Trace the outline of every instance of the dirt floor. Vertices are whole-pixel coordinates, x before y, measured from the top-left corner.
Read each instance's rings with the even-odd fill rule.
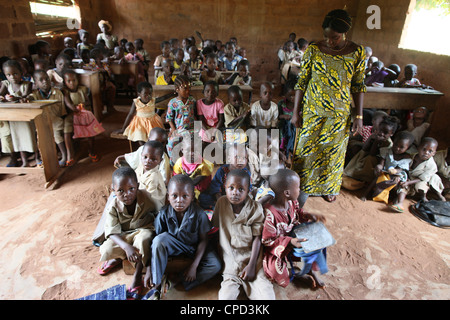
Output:
[[[92,244],[91,238],[107,199],[114,159],[119,155],[129,151],[128,141],[108,138],[111,131],[120,127],[126,113],[119,111],[103,120],[106,131],[96,141],[101,160],[92,164],[88,158],[81,159],[75,166],[67,169],[53,190],[44,190],[44,178],[37,174],[17,175],[0,175],[0,190],[1,198],[0,223],[3,227],[0,236],[0,272],[2,279],[0,290],[0,300],[71,300],[101,291],[118,284],[130,284],[132,278],[119,268],[107,276],[99,276],[96,271],[99,264],[99,249]],[[321,198],[310,198],[304,206],[308,211],[325,215],[327,219],[326,225],[338,242],[328,250],[329,272],[322,276],[327,285],[324,289],[312,290],[303,283],[294,282],[284,289],[275,285],[276,298],[280,300],[441,300],[448,300],[450,296],[450,231],[432,226],[418,219],[409,212],[400,214],[391,212],[384,204],[370,201],[362,202],[357,197],[358,193],[343,190],[334,203],[327,203]],[[221,278],[217,276],[209,282],[189,292],[177,287],[169,292],[166,299],[216,300]],[[79,147],[82,158],[87,156],[85,144],[81,143]],[[0,159],[1,166],[8,159]]]

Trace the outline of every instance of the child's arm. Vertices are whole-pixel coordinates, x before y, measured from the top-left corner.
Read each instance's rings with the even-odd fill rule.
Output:
[[[261,245],[261,235],[257,236],[256,235],[253,239],[251,255],[248,265],[244,268],[240,276],[244,281],[250,281],[250,282],[254,280],[256,276],[256,265],[260,251]]]
[[[75,105],[70,97],[70,94],[66,91],[64,91],[64,100],[66,107],[67,107],[76,114],[80,112],[76,107],[76,105]]]
[[[136,113],[136,107],[134,101],[133,102],[129,112],[121,129],[116,131],[118,133],[123,133],[126,128],[127,128],[131,121],[134,117]]]
[[[198,266],[203,256],[208,243],[208,240],[207,233],[203,233],[205,234],[200,234],[200,241],[197,247],[193,261],[185,273],[185,281],[186,281],[190,282],[195,280],[196,278],[196,274]]]
[[[142,257],[138,249],[133,246],[125,241],[124,241],[120,235],[116,234],[112,234],[108,237],[123,250],[124,250],[126,254],[129,261],[134,263],[139,261]]]
[[[0,92],[0,101],[5,101],[6,99],[5,100],[5,96],[7,93],[7,86],[3,83],[1,83]]]
[[[220,129],[224,127],[224,115],[223,113],[219,113],[219,120],[216,126],[216,129]]]

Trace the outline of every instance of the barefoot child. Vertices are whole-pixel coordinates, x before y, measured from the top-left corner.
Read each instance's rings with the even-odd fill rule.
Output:
[[[226,194],[217,201],[212,219],[214,227],[219,228],[219,246],[221,250],[224,263],[223,278],[218,296],[219,300],[237,300],[241,286],[250,300],[275,300],[275,295],[272,283],[266,278],[262,264],[261,239],[264,221],[264,212],[261,205],[249,197],[250,176],[246,170],[238,169],[228,173],[225,185]]]
[[[211,225],[205,212],[194,203],[194,183],[188,176],[178,175],[171,178],[168,185],[168,196],[169,204],[158,213],[155,222],[156,237],[152,240],[151,251],[151,272],[147,273],[144,280],[146,287],[155,289],[149,298],[158,299],[180,280],[186,290],[189,290],[208,280],[217,274],[221,268],[221,264],[217,254],[208,243],[207,233],[211,230]],[[180,272],[175,279],[168,280],[164,274],[169,256],[187,255],[193,260],[188,268]]]
[[[264,257],[263,264],[265,273],[267,277],[282,287],[286,287],[293,278],[288,269],[288,258],[292,259],[292,253],[294,248],[302,248],[301,242],[309,240],[307,239],[298,239],[292,232],[297,226],[304,222],[315,221],[326,221],[323,216],[310,214],[303,211],[299,206],[297,200],[300,193],[300,179],[297,173],[289,169],[281,169],[274,175],[270,176],[269,181],[269,186],[274,192],[275,196],[271,203],[265,206],[265,211],[266,217],[262,237],[262,243],[264,246]],[[319,267],[322,274],[327,273],[326,256],[325,249],[321,249],[308,254],[309,258],[313,260]],[[312,264],[307,263],[298,275],[298,277],[305,278],[309,275],[313,280],[313,287],[323,287],[324,283],[319,278],[312,268]]]
[[[107,214],[104,229],[106,239],[100,247],[101,260],[103,262],[97,271],[100,275],[105,275],[108,273],[124,259],[134,263],[136,268],[131,285],[127,291],[127,295],[136,298],[140,295],[143,288],[142,277],[142,271],[146,267],[146,274],[150,274],[150,253],[151,241],[154,236],[155,205],[149,193],[144,190],[139,189],[139,185],[135,171],[131,168],[123,167],[114,171],[112,178],[112,183],[111,187],[116,197]]]

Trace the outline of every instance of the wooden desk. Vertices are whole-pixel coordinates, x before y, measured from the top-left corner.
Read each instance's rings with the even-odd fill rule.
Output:
[[[174,85],[153,85],[154,97],[158,97],[175,91]],[[230,85],[219,85],[219,93],[218,98],[223,101],[225,105],[228,104],[228,95],[227,91]],[[200,99],[204,97],[203,92],[203,86],[191,86],[191,91],[190,89],[191,94],[196,100]],[[243,101],[246,102],[249,100],[249,96],[253,89],[250,85],[240,86],[240,87],[244,95]],[[159,109],[167,109],[167,100],[158,104],[157,107]]]
[[[37,132],[37,138],[38,146],[41,156],[44,168],[32,167],[0,167],[0,173],[6,174],[17,173],[32,173],[43,172],[46,180],[45,189],[55,182],[62,170],[59,166],[56,148],[54,140],[53,129],[49,112],[49,108],[58,103],[56,100],[50,100],[43,102],[21,103],[0,103],[0,120],[9,121],[34,121]]]
[[[435,90],[408,88],[374,87],[368,86],[367,91],[364,95],[364,108],[387,109],[393,109],[412,110],[418,107],[425,106],[428,110],[432,111],[436,109],[438,100],[445,94]]]
[[[73,69],[79,76],[79,80],[80,84],[89,88],[91,94],[92,100],[92,104],[93,114],[99,122],[103,116],[103,106],[102,95],[100,87],[99,71],[93,71],[81,69]]]
[[[110,65],[111,70],[112,74],[123,75],[125,75],[124,74],[133,76],[135,79],[135,83],[137,86],[138,82],[138,61],[127,61],[122,64],[119,64],[118,61],[112,61]]]

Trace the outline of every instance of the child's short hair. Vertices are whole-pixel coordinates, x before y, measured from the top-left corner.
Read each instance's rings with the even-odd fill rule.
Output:
[[[217,60],[218,58],[218,56],[213,52],[209,52],[211,53],[206,54],[206,58],[205,61],[208,61],[209,59],[213,59]],[[203,51],[204,55],[205,54],[204,50],[207,49],[205,48]],[[207,47],[207,48],[211,48],[212,47]]]
[[[161,156],[161,158],[164,153],[164,146],[161,142],[154,140],[149,140],[144,144],[144,148],[152,148],[158,151]]]
[[[297,84],[297,78],[290,78],[286,83],[283,89],[283,95],[286,96],[286,94],[290,91],[295,89],[295,85]]]
[[[121,167],[115,170],[112,175],[112,183],[113,185],[119,180],[126,178],[126,177],[131,178],[136,182],[138,182],[138,179],[135,170],[134,171],[131,167],[123,166],[125,167]]]
[[[170,46],[170,42],[165,40],[160,43],[160,48],[162,49],[166,46]]]
[[[410,145],[414,143],[415,139],[414,135],[411,132],[407,131],[401,131],[397,133],[394,138],[394,142],[397,141],[402,140],[406,140],[408,141]]]
[[[173,184],[177,184],[188,185],[193,195],[194,194],[195,186],[195,185],[193,181],[189,176],[182,174],[177,174],[170,178],[167,188],[169,190],[171,185]]]
[[[438,141],[435,139],[431,137],[423,137],[421,141],[419,146],[422,146],[428,144],[435,144],[437,148],[438,144]]]
[[[11,59],[4,62],[2,68],[5,69],[6,67],[15,68],[19,70],[22,74],[23,70],[21,65],[17,60],[13,59]]]
[[[35,43],[35,47],[36,51],[38,51],[43,48],[47,46],[50,46],[49,42],[43,40],[39,40]]]
[[[250,68],[250,64],[249,60],[245,59],[241,59],[238,63],[237,69],[238,68],[240,67],[238,66],[248,66],[246,67]]]
[[[247,187],[250,187],[250,177],[249,172],[243,169],[233,169],[235,170],[231,170],[227,175],[227,180],[231,177],[238,177],[243,178],[246,182]]]
[[[307,40],[303,38],[299,38],[297,41],[298,48],[302,48],[307,45],[308,45],[308,41]]]
[[[260,90],[264,85],[264,87],[271,88],[273,91],[274,87],[274,84],[272,82],[268,81],[265,81],[261,83]]]
[[[41,69],[38,69],[33,72],[33,77],[36,82],[37,75],[39,74],[43,74],[47,75],[46,71]]]
[[[218,94],[219,90],[219,86],[217,82],[213,80],[209,80],[204,83],[204,86],[203,93],[205,89],[207,86],[214,86]]]
[[[417,72],[417,66],[414,64],[407,64],[405,67],[405,69],[410,68],[412,71]]]
[[[155,134],[163,136],[167,138],[168,136],[168,135],[167,131],[163,128],[159,127],[155,127],[151,129],[149,136],[152,136],[150,135]]]
[[[102,53],[102,52],[99,48],[95,48],[90,51],[90,58],[95,59],[99,57]]]
[[[152,85],[148,82],[146,81],[142,81],[144,82],[140,82],[137,86],[137,93],[140,93],[143,89],[148,88],[151,90],[153,90],[153,89]]]
[[[269,177],[269,187],[276,193],[274,194],[279,194],[288,189],[291,182],[296,178],[298,178],[298,174],[294,171],[290,169],[278,169],[277,173]]]
[[[65,69],[63,72],[63,77],[65,80],[65,76],[68,74],[71,74],[77,76],[77,73],[72,69]]]
[[[84,34],[89,34],[89,33],[88,31],[84,29],[80,29],[78,32],[79,37],[80,37],[81,39]]]
[[[380,123],[380,127],[382,123],[383,124],[388,126],[392,128],[394,133],[397,131],[400,125],[400,121],[397,117],[393,116],[387,116],[389,115],[385,116],[384,116],[382,121]]]
[[[71,63],[71,59],[68,55],[64,53],[60,53],[56,58],[55,61],[64,60],[68,63]]]
[[[230,95],[234,93],[241,95],[242,95],[242,91],[240,87],[237,85],[232,85],[228,88],[227,92],[229,96]]]

